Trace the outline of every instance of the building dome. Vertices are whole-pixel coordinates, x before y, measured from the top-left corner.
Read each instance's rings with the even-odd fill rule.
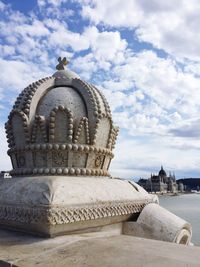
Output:
[[[15,176],[28,175],[78,175],[107,176],[110,162],[113,157],[112,151],[114,147],[118,131],[118,128],[113,125],[110,109],[108,103],[103,95],[96,87],[81,80],[78,75],[71,71],[67,70],[58,70],[53,76],[42,79],[33,83],[23,90],[17,99],[9,116],[6,125],[6,129],[9,146],[8,154],[11,158],[13,169],[12,174]]]
[[[161,170],[159,172],[159,176],[166,176],[166,173],[164,169],[163,170],[163,166],[161,166]]]

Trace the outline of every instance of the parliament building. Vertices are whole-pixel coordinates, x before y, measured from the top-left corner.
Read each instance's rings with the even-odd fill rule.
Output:
[[[168,176],[166,172],[163,168],[163,166],[161,166],[161,168],[158,174],[158,175],[151,174],[151,176],[149,179],[145,179],[141,178],[138,182],[139,185],[143,187],[146,191],[151,192],[170,192],[174,193],[177,191],[177,187],[175,175],[170,173]]]

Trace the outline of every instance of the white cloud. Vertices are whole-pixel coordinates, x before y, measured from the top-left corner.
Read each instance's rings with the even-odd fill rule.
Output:
[[[87,17],[88,18],[97,24],[99,23],[103,23],[111,26],[120,27],[136,27],[139,23],[142,18],[143,18],[143,15],[142,11],[137,4],[136,1],[126,1],[126,2],[118,0],[112,0],[108,1],[104,0],[100,1],[94,0],[95,1],[90,1],[89,5],[88,5],[87,1],[85,5],[83,5],[82,12],[83,16]]]
[[[186,121],[179,126],[170,130],[170,134],[171,133],[176,136],[187,137],[192,137],[199,138],[200,136],[200,118],[198,118],[198,119]]]
[[[0,102],[2,100],[4,96],[3,93],[3,88],[0,87]],[[0,108],[3,108],[4,106],[2,104]]]
[[[49,37],[49,45],[54,47],[58,46],[63,47],[70,47],[76,52],[89,49],[90,48],[96,59],[101,60],[105,60],[109,61],[110,60],[115,61],[118,56],[121,57],[121,52],[125,51],[127,46],[127,42],[121,38],[119,31],[105,31],[101,32],[95,27],[86,27],[82,34],[76,32],[72,32],[67,29],[67,27],[55,20],[51,21],[50,19],[46,24],[54,29],[54,30]]]
[[[69,0],[37,0],[38,6],[43,8],[44,7],[47,5],[50,5],[58,7],[62,4],[67,2]]]
[[[38,66],[31,63],[19,61],[9,60],[11,61],[0,59],[0,65],[1,73],[0,71],[1,88],[5,88],[5,90],[21,91],[22,89],[32,82],[41,78],[45,76],[48,76],[48,69],[43,69],[45,68],[38,69]]]
[[[50,33],[49,31],[44,25],[41,21],[35,19],[31,24],[21,24],[15,27],[14,32],[21,35],[22,36],[27,35],[33,37],[39,37],[48,35]]]
[[[46,0],[37,0],[37,3],[39,7],[44,7],[46,4]]]
[[[44,38],[49,34],[49,30],[42,21],[40,21],[33,16],[27,17],[20,13],[12,10],[8,9],[7,13],[8,13],[6,21],[3,17],[0,21],[1,33],[0,33],[2,41],[0,52],[3,59],[7,56],[12,56],[13,59],[19,58],[28,61],[32,60],[37,58],[42,61],[43,57],[41,55],[47,53],[47,47],[45,44]]]
[[[50,36],[49,37],[49,45],[53,46],[54,47],[58,46],[63,47],[72,47],[73,50],[77,52],[79,51],[88,49],[90,44],[89,45],[89,40],[83,37],[83,39],[80,33],[72,32],[67,29],[62,25],[61,24],[57,30],[57,31],[52,32]]]
[[[78,49],[83,50],[90,49],[90,51],[86,55],[77,57],[72,64],[74,68],[80,72],[82,77],[86,79],[91,79],[92,74],[100,70],[109,71],[113,63],[123,57],[121,56],[126,53],[127,42],[123,39],[121,39],[120,33],[116,31],[114,32],[110,31],[106,31],[100,32],[97,28],[93,26],[94,27],[86,27],[84,31],[81,35],[79,34],[77,38],[80,38],[80,42],[82,46],[78,44]],[[75,51],[77,48],[71,43],[71,46]],[[73,34],[70,33],[70,34],[73,39]],[[112,46],[109,44],[112,43]],[[86,45],[84,48],[84,44]],[[79,44],[79,42],[76,43]]]
[[[199,44],[200,40],[200,36],[198,33],[200,18],[199,19],[200,3],[198,0],[192,0],[188,2],[187,0],[162,1],[156,0],[151,1],[147,0],[132,0],[128,1],[118,0],[109,0],[111,1],[103,0],[100,1],[96,0],[89,1],[78,1],[82,3],[82,15],[96,24],[103,24],[112,27],[125,27],[135,29],[139,40],[153,44],[156,48],[163,49],[169,53],[181,58],[189,58],[195,60],[199,60],[200,58]]]
[[[73,68],[81,72],[81,77],[85,78],[83,79],[89,80],[91,77],[93,72],[97,71],[97,64],[92,54],[87,54],[86,56],[82,57],[77,57],[76,60],[72,61]]]
[[[97,28],[93,26],[94,27],[89,27],[84,31],[83,36],[84,36],[89,40],[91,48],[96,58],[99,60],[105,59],[115,61],[115,57],[116,59],[118,57],[118,53],[125,50],[127,46],[127,42],[126,41],[121,39],[120,33],[117,31],[107,31],[99,32]]]
[[[5,9],[5,5],[1,0],[0,2],[0,11],[3,11]]]
[[[200,161],[199,154],[200,142],[198,142],[198,149],[191,144],[187,144],[187,140],[184,147],[183,143],[180,139],[170,138],[161,138],[139,139],[132,139],[129,135],[124,138],[121,136],[118,141],[116,146],[115,153],[115,157],[112,162],[111,167],[111,172],[113,176],[128,178],[140,178],[141,176],[147,178],[149,177],[151,173],[155,173],[159,171],[160,166],[163,165],[167,171],[175,171],[178,178],[183,178],[182,175],[184,173],[190,173],[194,172],[198,173]],[[178,144],[179,140],[181,142],[180,146],[173,143],[177,142]]]
[[[200,106],[200,67],[199,36],[198,32],[199,18],[199,1],[191,0],[158,1],[138,0],[125,1],[119,0],[102,1],[92,0],[78,0],[82,5],[82,15],[90,20],[79,21],[80,17],[79,10],[71,9],[75,1],[70,2],[65,0],[38,0],[39,9],[26,15],[14,10],[0,1],[0,10],[4,9],[5,19],[2,15],[0,25],[1,29],[0,62],[1,73],[0,100],[12,102],[16,94],[31,82],[53,73],[52,66],[56,66],[56,57],[60,55],[68,57],[71,61],[70,68],[78,72],[81,77],[98,85],[107,97],[112,109],[114,121],[119,125],[123,133],[116,149],[116,159],[112,165],[117,176],[125,174],[127,177],[145,175],[157,170],[162,162],[169,169],[198,170],[198,151],[200,144],[194,137],[198,137]],[[143,42],[149,42],[154,46],[167,52],[168,54],[153,49],[145,50]],[[0,103],[1,115],[8,111],[2,110],[3,101]]]
[[[0,43],[0,55],[5,56],[7,56],[15,54],[15,48],[13,46],[9,45],[1,45]]]
[[[114,91],[124,91],[129,89],[133,87],[134,85],[132,81],[128,79],[124,78],[125,79],[116,81],[112,79],[112,80],[103,81],[103,87],[108,89],[109,91],[109,88],[113,90]]]
[[[103,82],[103,91],[110,103],[114,114],[115,121],[120,125],[129,131],[129,134],[137,135],[143,133],[147,134],[168,135],[171,129],[179,127],[184,123],[186,119],[198,118],[200,109],[199,105],[200,99],[200,78],[180,68],[176,62],[169,58],[159,58],[155,53],[148,51],[143,51],[126,58],[122,65],[112,67],[110,79]]]

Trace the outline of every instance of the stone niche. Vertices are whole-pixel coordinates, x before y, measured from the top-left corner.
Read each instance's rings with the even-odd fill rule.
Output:
[[[1,183],[0,192],[0,226],[46,236],[53,236],[74,231],[125,221],[138,215],[147,203],[155,202],[156,198],[147,194],[144,190],[133,182],[112,178],[109,173],[109,168],[119,128],[114,125],[108,103],[102,93],[94,86],[80,79],[78,75],[68,70],[58,70],[53,76],[42,79],[33,83],[24,89],[18,97],[8,118],[6,129],[9,147],[8,154],[11,158],[13,169],[11,173],[13,178]]]

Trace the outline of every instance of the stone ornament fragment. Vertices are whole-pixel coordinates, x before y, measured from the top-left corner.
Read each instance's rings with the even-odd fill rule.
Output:
[[[192,228],[190,224],[184,220],[155,203],[150,203],[145,206],[141,212],[136,222],[128,222],[124,223],[123,229],[123,233],[127,235],[132,235],[150,239],[154,239],[159,240],[180,244],[189,245],[191,241],[192,233]]]

